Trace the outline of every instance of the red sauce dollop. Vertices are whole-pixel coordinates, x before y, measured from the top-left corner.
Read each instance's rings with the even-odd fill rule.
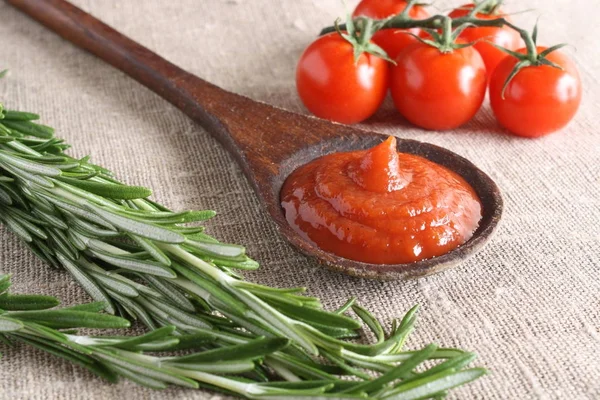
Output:
[[[471,238],[481,218],[481,204],[472,187],[460,176],[444,167],[419,156],[396,152],[396,138],[390,136],[386,141],[368,150],[330,154],[315,160],[295,170],[284,183],[281,193],[281,202],[287,220],[294,229],[321,249],[352,260],[378,264],[393,264],[408,263],[441,255],[454,249]]]

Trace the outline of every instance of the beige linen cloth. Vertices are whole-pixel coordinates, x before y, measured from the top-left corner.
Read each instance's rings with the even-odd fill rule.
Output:
[[[96,162],[109,167],[128,183],[147,185],[155,191],[155,198],[176,209],[214,209],[220,213],[210,224],[210,232],[223,241],[245,244],[263,268],[245,275],[251,280],[272,285],[307,286],[311,294],[322,298],[327,307],[336,307],[353,294],[385,321],[400,315],[417,303],[421,305],[420,320],[409,346],[416,347],[430,342],[469,349],[480,354],[475,364],[488,367],[492,374],[452,393],[452,399],[600,399],[600,136],[597,129],[600,112],[600,45],[600,29],[594,12],[598,0],[510,1],[506,8],[515,11],[537,7],[536,11],[514,17],[523,26],[531,27],[540,13],[540,43],[552,44],[567,41],[575,46],[565,49],[578,63],[584,84],[583,104],[575,120],[564,131],[533,141],[505,134],[496,124],[487,102],[472,122],[452,132],[428,132],[412,127],[396,114],[390,100],[365,128],[442,145],[468,158],[490,175],[501,188],[507,208],[497,234],[484,250],[456,269],[416,281],[383,283],[356,279],[322,269],[298,253],[279,237],[234,161],[209,134],[163,100],[123,74],[63,40],[9,6],[0,1],[0,69],[9,68],[12,74],[0,82],[0,100],[11,108],[36,112],[72,145],[75,155],[91,154]],[[182,1],[78,0],[74,3],[180,66],[231,91],[304,114],[293,84],[296,60],[318,31],[344,12],[340,0],[188,0]],[[225,399],[214,393],[173,388],[162,392],[141,388],[127,381],[113,386],[66,362],[21,346],[0,349],[5,355],[0,361],[0,399]],[[68,304],[90,300],[65,272],[53,270],[40,263],[12,234],[0,227],[0,268],[14,275],[15,292],[54,294]],[[461,3],[439,0],[435,6],[442,11]]]

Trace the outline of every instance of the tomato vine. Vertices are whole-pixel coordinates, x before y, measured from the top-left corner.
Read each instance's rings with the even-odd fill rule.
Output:
[[[375,19],[363,16],[351,18],[344,24],[336,23],[332,26],[324,28],[319,35],[323,35],[334,31],[341,32],[351,30],[360,36],[370,38],[378,31],[389,29],[403,29],[420,28],[430,33],[435,40],[419,39],[438,48],[443,52],[451,50],[456,39],[465,29],[473,27],[507,27],[517,32],[527,47],[527,54],[521,54],[507,48],[496,46],[502,51],[520,60],[505,83],[505,88],[519,71],[526,66],[533,66],[548,65],[561,70],[560,66],[548,60],[546,56],[552,52],[566,46],[566,42],[548,48],[542,53],[538,53],[536,44],[538,28],[536,24],[532,32],[517,26],[501,15],[497,18],[487,19],[476,18],[477,13],[494,15],[502,4],[504,0],[488,0],[476,1],[474,5],[465,16],[456,18],[440,14],[424,19],[415,19],[410,16],[409,10],[419,4],[419,0],[407,0],[405,9],[397,15],[382,19]],[[463,47],[475,44],[472,42],[458,46]],[[442,35],[437,34],[441,29]],[[388,59],[387,55],[381,57]]]
[[[301,100],[312,113],[320,117],[343,123],[356,123],[371,117],[381,105],[386,93],[386,81],[397,109],[409,122],[426,129],[441,130],[454,129],[470,120],[481,107],[489,86],[491,108],[499,123],[514,134],[532,137],[545,135],[564,127],[577,112],[581,97],[581,82],[576,66],[558,51],[565,43],[546,47],[537,45],[538,28],[536,23],[532,31],[518,27],[502,9],[503,0],[477,0],[454,9],[447,15],[430,15],[420,0],[362,0],[344,24],[337,20],[334,25],[323,29],[320,37],[308,47],[298,62],[296,84]],[[511,115],[520,115],[517,121]]]

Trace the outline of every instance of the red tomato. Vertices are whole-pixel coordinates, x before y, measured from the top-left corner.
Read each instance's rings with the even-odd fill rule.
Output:
[[[391,59],[394,59],[405,47],[419,41],[409,33],[423,37],[427,34],[417,27],[411,29],[386,29],[376,32],[372,39],[376,44],[383,48]],[[362,0],[356,8],[352,17],[365,16],[377,19],[381,19],[401,13],[407,5],[407,1],[401,0]],[[413,6],[409,11],[409,16],[414,19],[427,19],[430,15],[423,6]]]
[[[470,120],[477,112],[483,101],[486,89],[486,71],[484,63],[478,52],[472,47],[468,47],[454,50],[448,53],[442,53],[439,49],[423,43],[417,43],[404,50],[396,59],[397,65],[392,69],[391,84],[391,93],[397,109],[406,119],[418,126],[433,130],[445,130],[455,128]]]
[[[519,59],[511,56],[506,57],[497,67],[490,80],[490,100],[492,109],[499,123],[514,134],[529,137],[536,137],[545,135],[563,128],[574,116],[579,108],[582,92],[580,77],[576,65],[567,57],[559,51],[555,51],[546,56],[548,60],[562,67],[562,70],[546,65],[525,67],[518,72],[506,87],[503,99],[502,94],[503,85]],[[538,53],[543,51],[546,47],[538,47]],[[519,53],[526,53],[526,49],[519,49]]]
[[[322,36],[315,41],[303,52],[298,64],[296,74],[296,84],[299,95],[305,106],[316,116],[338,122],[350,124],[360,122],[374,114],[384,100],[389,83],[389,67],[386,61],[376,56],[366,53],[361,54],[356,63],[353,54],[353,46],[336,32]]]
[[[478,41],[474,46],[483,58],[489,77],[495,68],[502,59],[508,55],[506,53],[494,47],[490,42],[511,50],[515,50],[523,45],[522,41],[518,32],[506,26],[502,27],[471,27],[466,29],[460,36],[465,42],[473,42]],[[466,4],[452,11],[449,15],[452,18],[459,18],[467,15],[474,6],[473,4]],[[493,15],[482,13],[476,13],[475,17],[479,19],[490,20],[500,18],[504,18],[510,20],[502,11],[499,11]]]

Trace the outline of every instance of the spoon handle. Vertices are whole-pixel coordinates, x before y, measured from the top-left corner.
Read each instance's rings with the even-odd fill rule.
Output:
[[[183,70],[68,2],[63,0],[8,0],[8,2],[61,36],[124,72],[176,106],[190,117],[209,128],[219,114],[225,111],[221,108],[214,107],[216,102],[233,100],[235,98],[251,101],[222,89]]]

